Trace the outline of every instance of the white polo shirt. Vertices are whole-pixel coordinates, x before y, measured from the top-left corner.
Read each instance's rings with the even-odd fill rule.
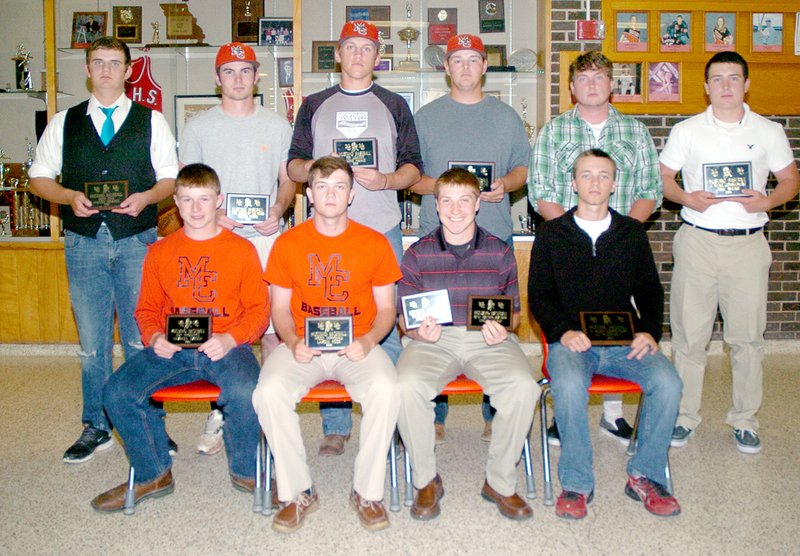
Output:
[[[704,190],[704,165],[726,164],[751,163],[750,189],[765,193],[769,172],[781,171],[795,160],[783,127],[751,111],[748,105],[744,104],[745,114],[740,122],[731,124],[719,121],[713,115],[711,105],[705,111],[675,125],[660,156],[660,162],[671,169],[682,172],[684,190],[688,192]],[[715,229],[740,228],[753,228],[765,225],[770,220],[766,212],[748,213],[741,204],[734,201],[723,201],[700,212],[684,206],[681,210],[681,217],[688,222],[701,227]]]

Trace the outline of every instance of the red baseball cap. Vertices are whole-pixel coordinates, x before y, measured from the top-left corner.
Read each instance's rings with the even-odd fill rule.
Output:
[[[364,20],[354,20],[345,23],[341,31],[339,39],[339,44],[350,38],[354,38],[359,37],[368,39],[375,43],[376,47],[380,48],[380,41],[378,28],[374,25]]]
[[[231,42],[220,47],[216,57],[215,65],[215,69],[219,69],[219,67],[227,63],[234,62],[250,62],[256,69],[260,66],[253,48],[239,42]]]
[[[485,59],[487,58],[484,46],[482,41],[478,36],[467,34],[461,34],[451,37],[448,41],[445,59],[449,59],[452,53],[462,50],[472,50],[478,52]]]

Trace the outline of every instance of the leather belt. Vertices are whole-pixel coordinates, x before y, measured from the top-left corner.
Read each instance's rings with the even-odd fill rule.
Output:
[[[711,229],[699,226],[684,220],[684,223],[699,230],[701,230],[723,236],[748,236],[763,230],[763,226],[759,227],[742,229],[744,228],[716,229]]]

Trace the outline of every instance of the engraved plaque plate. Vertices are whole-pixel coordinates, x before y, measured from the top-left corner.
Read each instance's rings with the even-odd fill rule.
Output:
[[[457,34],[457,8],[428,8],[428,45],[447,45],[449,39]]]
[[[449,299],[449,294],[447,289],[442,289],[433,291],[416,294],[408,295],[401,298],[405,322],[407,330],[418,328],[427,317],[431,316],[436,320],[437,324],[448,324],[453,322],[451,306]]]
[[[270,199],[270,195],[260,194],[247,194],[229,193],[226,197],[226,215],[233,220],[239,223],[248,225],[255,224],[266,221],[269,215]]]
[[[119,208],[120,203],[128,197],[128,180],[114,180],[116,181],[94,182],[86,182],[84,185],[84,192],[87,198],[92,204],[92,209],[101,210],[109,210]]]
[[[631,312],[600,312],[580,312],[581,326],[583,331],[594,345],[602,346],[617,345],[630,345],[634,337],[635,331]]]
[[[704,190],[713,194],[717,197],[740,197],[744,196],[743,189],[750,189],[752,172],[751,163],[749,162],[739,162],[708,164],[703,164],[703,180]]]
[[[467,328],[471,330],[480,330],[483,324],[489,320],[494,320],[510,331],[512,327],[512,322],[513,302],[511,296],[475,296],[471,295],[468,297],[467,314]]]
[[[344,317],[307,317],[305,320],[305,343],[309,348],[324,351],[338,351],[348,346],[353,340],[353,321],[352,316],[346,316]]]
[[[166,317],[166,337],[169,342],[182,347],[198,347],[210,339],[212,335],[213,316],[209,314],[191,315],[173,314]]]
[[[468,171],[477,177],[479,181],[481,191],[489,191],[494,179],[495,162],[477,162],[455,161],[448,162],[448,169],[457,168],[462,168]]]
[[[359,138],[357,139],[334,139],[333,144],[334,152],[349,163],[353,167],[377,168],[378,164],[377,138]]]

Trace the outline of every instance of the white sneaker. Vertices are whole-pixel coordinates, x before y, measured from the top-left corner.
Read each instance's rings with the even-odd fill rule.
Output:
[[[213,455],[219,452],[224,445],[223,434],[223,428],[224,422],[222,412],[216,408],[208,414],[204,432],[199,441],[197,447],[197,452],[204,455]]]

